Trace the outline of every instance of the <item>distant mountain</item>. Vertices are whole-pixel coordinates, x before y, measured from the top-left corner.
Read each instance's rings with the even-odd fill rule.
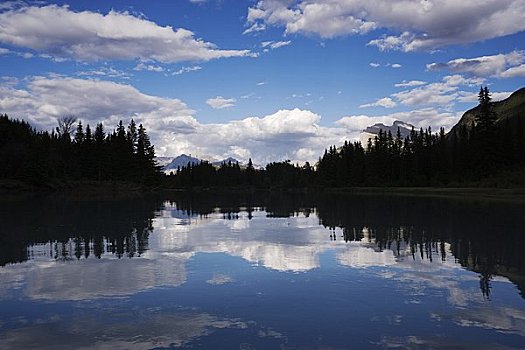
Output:
[[[176,171],[178,168],[187,167],[188,163],[193,164],[198,164],[204,161],[208,161],[209,160],[197,158],[190,155],[183,154],[176,157],[157,157],[157,161],[159,165],[163,167],[164,172],[168,173],[172,171]],[[231,162],[232,164],[236,163],[243,167],[243,164],[236,159],[232,157],[227,158],[222,160],[216,161],[211,162],[212,165],[218,167],[225,163]]]
[[[236,159],[232,157],[228,157],[228,158],[218,161],[212,162],[211,164],[215,166],[220,166],[223,164],[228,164],[230,161],[232,165],[236,163],[240,165],[242,164]]]
[[[397,120],[391,125],[386,125],[382,123],[378,123],[368,127],[364,129],[360,135],[360,142],[365,148],[369,139],[373,140],[376,135],[378,135],[380,130],[387,133],[390,131],[395,138],[399,129],[401,136],[403,139],[407,136],[409,136],[412,129],[413,125]]]
[[[188,165],[188,163],[193,164],[198,164],[203,161],[202,160],[194,157],[191,157],[191,155],[182,154],[174,158],[173,159],[170,163],[164,166],[164,171],[173,171],[180,167],[180,168],[184,167]]]
[[[496,114],[497,117],[496,124],[508,121],[512,126],[520,120],[524,126],[525,124],[525,87],[514,92],[506,99],[493,103],[493,110]],[[448,137],[454,133],[458,135],[460,129],[463,124],[470,128],[475,124],[476,115],[478,115],[480,111],[480,105],[471,109],[464,113],[460,120],[450,131],[447,135]]]

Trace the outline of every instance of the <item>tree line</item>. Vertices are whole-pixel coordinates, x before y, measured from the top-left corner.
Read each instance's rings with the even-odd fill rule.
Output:
[[[198,164],[189,164],[168,177],[167,185],[180,188],[239,186],[250,186],[258,188],[337,187],[381,186],[435,186],[473,184],[481,182],[504,171],[519,171],[525,167],[525,130],[520,118],[506,118],[499,122],[487,87],[481,87],[479,94],[480,107],[473,123],[460,125],[457,131],[446,134],[442,127],[436,134],[430,128],[417,130],[413,128],[407,137],[403,138],[399,128],[395,136],[389,131],[380,130],[378,134],[365,145],[360,142],[346,142],[340,147],[330,146],[319,159],[315,168],[308,163],[302,166],[293,164],[289,161],[269,163],[264,169],[254,169],[250,159],[247,167],[242,168],[237,164],[222,164],[218,169],[206,162]]]
[[[382,186],[424,186],[475,185],[504,171],[516,172],[520,178],[525,167],[525,131],[521,118],[497,118],[488,88],[482,87],[479,93],[479,106],[472,124],[463,123],[446,135],[443,127],[435,134],[431,128],[417,130],[413,129],[408,137],[402,138],[399,128],[396,135],[380,130],[378,134],[365,145],[358,142],[346,142],[340,147],[330,146],[319,159],[315,167],[308,163],[300,165],[285,161],[268,163],[264,169],[256,169],[250,159],[246,167],[229,161],[217,167],[206,161],[196,164],[189,163],[167,176],[163,175],[155,160],[155,150],[142,124],[137,126],[133,120],[125,127],[121,120],[113,130],[106,132],[103,123],[97,123],[94,131],[87,125],[70,117],[60,119],[57,128],[51,132],[34,130],[27,122],[9,119],[6,114],[0,117],[0,178],[16,179],[36,184],[74,180],[120,181],[182,189],[217,187],[221,188],[244,187],[269,189],[276,188],[308,188]]]
[[[72,117],[61,118],[55,130],[50,131],[37,131],[28,123],[22,120],[12,120],[5,114],[0,116],[0,178],[19,180],[39,186],[62,184],[72,181],[86,180],[101,181],[122,181],[150,185],[158,182],[160,178],[160,168],[156,165],[154,148],[143,125],[138,125],[132,120],[126,128],[121,120],[115,128],[107,133],[103,124],[97,123],[93,132],[89,124],[85,125],[79,120],[75,127],[76,119]]]

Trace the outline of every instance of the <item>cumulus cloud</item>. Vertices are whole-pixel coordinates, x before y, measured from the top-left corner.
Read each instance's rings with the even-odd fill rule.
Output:
[[[75,12],[67,6],[48,5],[40,7],[34,6],[0,12],[0,42],[6,44],[32,50],[60,58],[68,57],[73,59],[89,61],[111,59],[120,59],[131,60],[135,59],[152,60],[165,63],[196,60],[203,61],[227,57],[251,56],[250,50],[220,50],[213,44],[194,37],[194,33],[184,28],[174,29],[169,26],[160,26],[153,22],[126,12],[109,11],[106,15],[89,11]]]
[[[208,105],[214,109],[222,109],[235,106],[236,99],[232,98],[225,98],[221,96],[216,96],[218,97],[208,99],[206,102]]]
[[[373,62],[369,63],[370,66],[374,68],[376,68],[380,67],[380,64],[378,63]]]
[[[388,97],[387,97],[379,99],[375,102],[361,105],[359,106],[360,108],[373,107],[377,107],[392,108],[396,106],[397,105],[395,101]]]
[[[44,77],[35,77],[30,80],[25,89],[16,89],[8,85],[0,86],[0,108],[11,116],[27,119],[38,127],[44,129],[50,129],[55,126],[57,117],[71,114],[87,122],[92,122],[104,121],[107,128],[113,126],[121,119],[135,117],[141,120],[164,121],[182,117],[187,118],[194,113],[181,101],[177,99],[169,99],[143,94],[132,86],[115,82],[61,77],[48,78]]]
[[[350,135],[343,127],[320,127],[320,116],[310,111],[297,109],[281,110],[269,115],[209,124],[199,122],[194,116],[195,112],[187,107],[185,103],[180,100],[147,95],[128,85],[115,82],[57,77],[37,77],[31,79],[24,88],[3,82],[0,88],[0,109],[12,117],[25,119],[40,129],[50,130],[56,126],[56,118],[70,113],[92,126],[97,122],[103,122],[108,131],[113,129],[120,119],[127,123],[133,117],[137,123],[144,123],[159,156],[173,156],[185,153],[211,156],[218,159],[233,156],[246,162],[250,156],[256,164],[265,164],[271,161],[290,159],[295,162],[315,161],[329,144],[340,144],[350,137],[357,137],[358,133]]]
[[[300,33],[317,35],[324,38],[366,33],[381,27],[400,34],[394,35],[386,35],[369,42],[383,50],[397,49],[407,51],[436,48],[454,44],[465,44],[521,32],[525,29],[523,18],[525,7],[523,0],[489,0],[481,2],[470,0],[460,2],[453,0],[428,0],[424,1],[388,0],[369,1],[363,0],[343,1],[333,0],[301,0],[297,1],[279,0],[260,0],[248,9],[247,24],[251,28],[257,26],[263,30],[265,25],[280,26],[285,28],[285,34]],[[467,13],[469,20],[464,20]]]
[[[430,108],[373,117],[369,116],[345,117],[330,126],[321,126],[321,116],[309,110],[301,109],[283,109],[264,116],[255,116],[218,123],[202,123],[196,118],[195,113],[182,100],[148,95],[129,85],[108,81],[71,78],[55,76],[31,78],[23,87],[20,82],[9,83],[9,79],[0,80],[0,110],[12,117],[25,119],[40,129],[50,130],[56,126],[56,118],[71,113],[86,123],[103,122],[108,131],[113,129],[121,119],[126,123],[132,118],[145,126],[159,156],[174,156],[184,153],[209,156],[220,160],[230,156],[246,162],[250,156],[254,163],[263,165],[269,162],[289,159],[293,162],[315,162],[328,145],[341,145],[345,140],[357,140],[363,129],[379,122],[391,124],[395,120],[402,120],[417,126],[426,127],[430,125],[436,130],[441,126],[449,127],[460,117],[451,113],[441,113]]]
[[[480,77],[486,77],[509,78],[521,76],[525,76],[525,51],[513,51],[506,54],[500,54],[489,56],[484,56],[472,58],[459,58],[451,60],[446,63],[435,63],[427,64],[427,69],[432,70],[448,70],[454,72],[465,72]]]

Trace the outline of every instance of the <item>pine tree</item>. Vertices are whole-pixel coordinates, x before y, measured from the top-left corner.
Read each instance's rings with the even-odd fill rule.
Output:
[[[75,143],[79,145],[83,143],[85,138],[85,135],[83,129],[82,121],[80,120],[79,120],[74,138]]]

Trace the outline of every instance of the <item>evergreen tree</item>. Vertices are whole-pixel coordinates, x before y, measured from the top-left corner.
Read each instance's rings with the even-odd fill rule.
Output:
[[[85,135],[83,129],[82,121],[80,120],[79,120],[74,138],[75,143],[79,145],[83,143],[85,138]]]

